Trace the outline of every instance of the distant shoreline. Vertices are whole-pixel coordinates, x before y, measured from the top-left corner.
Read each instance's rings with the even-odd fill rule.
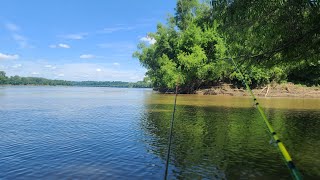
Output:
[[[282,84],[269,85],[262,88],[257,88],[252,90],[254,94],[258,97],[274,98],[278,97],[299,98],[320,98],[320,86],[314,87],[308,87],[294,84],[290,83]],[[250,96],[246,89],[233,87],[233,85],[229,84],[223,84],[219,86],[214,86],[210,88],[204,88],[196,90],[193,94],[207,96],[205,95],[227,96],[248,97]],[[9,86],[16,87],[56,87],[98,87],[113,88],[148,89],[154,89],[152,90],[161,94],[171,94],[174,92],[161,92],[153,88],[147,87],[134,87],[100,86],[89,86],[67,85],[34,85],[30,84],[26,85],[16,85],[6,84],[4,85],[0,85],[0,87],[11,87]]]
[[[5,72],[4,71],[0,71],[0,85],[22,85],[22,86],[26,85],[33,86],[77,86],[82,87],[80,86],[87,87],[109,87],[140,88],[151,88],[151,83],[145,80],[141,81],[134,82],[114,81],[75,81],[59,80],[55,79],[55,80],[38,77],[27,77],[13,76],[7,77]]]
[[[122,88],[143,89],[153,89],[150,87],[126,87],[118,86],[120,87],[114,86],[89,86],[73,85],[32,85],[34,84],[20,85],[5,84],[1,84],[0,87],[29,87],[27,86],[32,87],[98,87],[115,88]]]

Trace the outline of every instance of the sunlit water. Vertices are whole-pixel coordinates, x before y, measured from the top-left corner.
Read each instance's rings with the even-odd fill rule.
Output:
[[[157,94],[149,89],[88,88],[66,87],[0,87],[0,179],[162,179],[165,167],[169,127],[173,106],[173,95],[165,95]],[[254,107],[250,98],[240,97],[229,97],[190,95],[179,95],[178,102],[169,172],[170,179],[289,179],[291,176],[276,147],[269,143],[270,139],[262,120]],[[320,99],[288,99],[274,98],[259,100],[272,124],[289,151],[305,179],[320,179]]]

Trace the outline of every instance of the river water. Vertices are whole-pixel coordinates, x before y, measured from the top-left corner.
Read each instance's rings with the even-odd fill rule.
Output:
[[[169,124],[172,114],[174,95],[158,94],[149,89],[88,88],[80,87],[19,87],[1,86],[0,91],[0,179],[163,179],[168,138]],[[169,171],[169,179],[291,179],[290,174],[276,147],[271,142],[265,126],[258,112],[254,107],[251,99],[246,97],[187,95],[179,95],[176,116]],[[294,161],[305,179],[320,179],[320,99],[299,99],[277,98],[267,99],[260,98],[259,101],[279,136],[286,146]]]

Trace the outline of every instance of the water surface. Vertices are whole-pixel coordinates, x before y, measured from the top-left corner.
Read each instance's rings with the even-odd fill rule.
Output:
[[[0,87],[0,179],[145,179],[163,179],[165,159],[167,148],[169,126],[173,105],[173,95],[164,95],[155,93],[149,89],[88,88],[68,87]],[[206,96],[194,95],[179,95],[174,132],[173,147],[170,162],[170,179],[289,179],[291,176],[275,146],[269,143],[270,138],[262,121],[250,98],[240,97]],[[299,99],[273,98],[259,100],[272,124],[289,151],[305,179],[320,179],[320,153],[318,149],[320,145],[320,99]]]

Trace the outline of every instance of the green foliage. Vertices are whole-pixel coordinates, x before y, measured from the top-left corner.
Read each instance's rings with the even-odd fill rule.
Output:
[[[35,77],[26,77],[14,76],[7,78],[6,84],[15,85],[39,85],[56,86],[70,86],[71,84],[71,82],[70,81],[58,80],[51,80],[43,78]]]
[[[71,87],[72,86],[89,87],[109,87],[126,88],[151,88],[151,83],[143,81],[139,81],[134,83],[132,82],[113,81],[82,81],[78,82],[72,81],[74,82],[70,82]]]
[[[292,82],[304,84],[312,86],[313,85],[320,85],[320,61],[317,62],[319,63],[308,62],[306,61],[302,61],[294,66],[292,68],[288,75],[288,80]]]
[[[202,24],[203,20],[196,15],[204,12],[200,9],[208,10],[208,6],[204,6],[196,1],[190,1],[180,0],[177,4],[177,12],[175,16],[168,19],[168,24],[166,25],[159,24],[155,33],[150,33],[149,36],[155,39],[156,43],[151,45],[140,43],[138,46],[138,51],[134,53],[134,57],[138,58],[143,66],[148,69],[147,74],[152,82],[154,87],[161,88],[173,88],[177,83],[183,88],[189,91],[191,88],[191,91],[203,81],[203,79],[211,81],[223,79],[225,73],[230,67],[228,64],[223,62],[222,58],[226,57],[226,48],[223,39],[218,35],[217,28],[217,23],[213,23],[212,27]]]
[[[134,57],[138,58],[141,64],[148,69],[146,74],[150,79],[153,86],[160,89],[173,88],[178,82],[183,89],[192,92],[195,86],[213,84],[223,81],[230,81],[236,84],[241,84],[241,78],[229,61],[225,60],[229,57],[234,57],[244,73],[251,86],[261,86],[272,82],[295,81],[310,84],[319,84],[320,34],[319,27],[320,11],[318,3],[305,0],[299,1],[270,1],[266,0],[256,1],[252,0],[222,1],[178,0],[174,17],[169,17],[166,25],[158,24],[156,33],[150,33],[149,37],[154,38],[157,42],[151,45],[142,43],[138,44],[138,51],[134,53]],[[298,73],[303,69],[304,73]]]
[[[6,74],[4,71],[0,71],[0,84],[6,84],[7,83],[7,79]]]
[[[139,81],[134,83],[130,83],[130,86],[128,87],[137,88],[152,88],[152,83],[149,77],[146,77],[142,80],[144,81]]]
[[[222,1],[216,1],[212,9],[212,17],[216,19],[219,23],[219,31],[225,39],[230,51],[230,55],[235,57],[239,56],[243,56],[244,64],[248,63],[258,67],[264,66],[262,70],[269,76],[269,81],[274,81],[279,82],[289,80],[287,81],[299,82],[310,85],[315,84],[319,84],[319,72],[320,46],[320,25],[319,21],[320,17],[320,5],[318,1],[303,0],[293,1],[283,0],[279,1],[261,0],[257,1],[253,0],[237,0],[227,4]]]
[[[220,31],[226,39],[230,48],[231,53],[236,56],[240,54],[245,55],[254,56],[251,60],[271,65],[284,62],[293,61],[297,62],[315,55],[320,52],[319,45],[320,41],[319,32],[320,25],[319,23],[320,13],[319,4],[313,4],[308,0],[291,1],[285,0],[278,1],[262,0],[257,1],[253,0],[238,0],[228,4],[218,1],[213,8],[214,16],[220,23]]]

